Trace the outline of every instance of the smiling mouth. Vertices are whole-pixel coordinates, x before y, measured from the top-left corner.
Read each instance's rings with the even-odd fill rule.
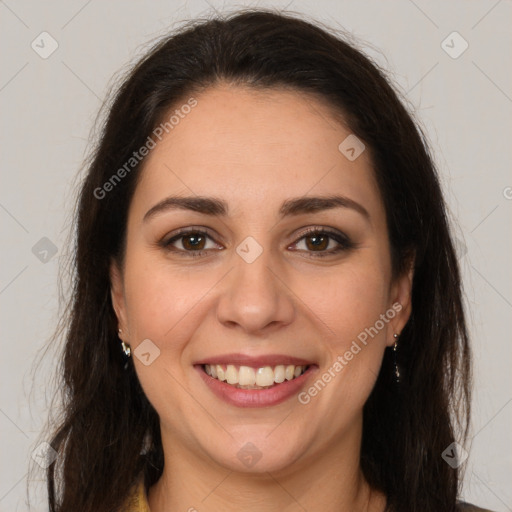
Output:
[[[256,368],[242,365],[204,364],[201,366],[204,372],[212,378],[228,384],[239,389],[268,389],[284,382],[293,380],[299,377],[308,370],[311,365],[286,365],[266,366]]]

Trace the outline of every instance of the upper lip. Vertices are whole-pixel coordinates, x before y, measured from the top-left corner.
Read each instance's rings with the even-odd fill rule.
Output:
[[[269,354],[257,356],[251,356],[239,353],[234,353],[230,354],[226,354],[211,356],[208,357],[196,362],[195,365],[216,364],[228,364],[258,368],[267,366],[288,365],[302,366],[313,365],[314,363],[305,359],[281,354]]]

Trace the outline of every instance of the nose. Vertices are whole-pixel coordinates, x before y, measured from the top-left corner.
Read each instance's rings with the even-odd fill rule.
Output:
[[[295,313],[293,298],[293,293],[280,275],[278,264],[273,262],[269,251],[264,251],[256,260],[249,263],[235,255],[235,267],[226,277],[217,308],[217,320],[228,328],[238,328],[246,333],[257,334],[264,334],[289,324],[293,321]]]

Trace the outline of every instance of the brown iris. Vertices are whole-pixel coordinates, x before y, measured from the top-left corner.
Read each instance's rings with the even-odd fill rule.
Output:
[[[312,250],[325,250],[328,246],[329,240],[329,236],[323,235],[311,235],[306,237],[306,244],[308,248]],[[312,244],[309,243],[310,239],[312,242]]]
[[[206,239],[206,237],[202,235],[197,233],[193,233],[182,237],[182,243],[185,249],[196,250],[201,250],[204,248],[204,244]]]

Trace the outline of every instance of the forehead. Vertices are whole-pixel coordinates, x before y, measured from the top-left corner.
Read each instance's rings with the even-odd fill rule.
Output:
[[[170,194],[196,195],[224,197],[242,215],[245,209],[271,207],[273,202],[280,205],[287,197],[341,193],[363,203],[376,214],[382,213],[382,206],[373,173],[369,152],[364,150],[353,162],[338,148],[351,133],[330,106],[311,95],[288,90],[257,90],[242,86],[223,85],[210,88],[193,98],[198,102],[193,108],[180,110],[180,103],[174,106],[168,117],[178,110],[181,115],[176,115],[172,126],[146,158],[133,203],[135,209],[146,208]]]

